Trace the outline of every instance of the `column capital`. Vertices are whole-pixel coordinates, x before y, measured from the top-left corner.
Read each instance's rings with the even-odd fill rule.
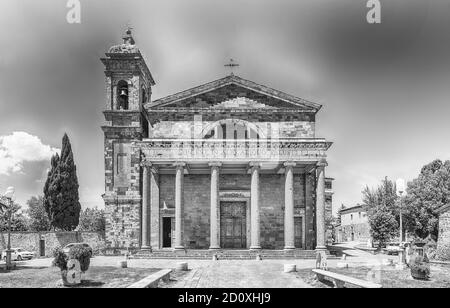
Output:
[[[325,158],[323,158],[317,162],[317,167],[322,168],[324,168],[328,166],[328,164]]]
[[[249,162],[249,166],[252,170],[253,168],[260,169],[262,167],[262,163],[260,162]]]
[[[149,167],[153,166],[153,163],[152,162],[145,159],[141,161],[140,164],[141,167]]]
[[[159,169],[158,166],[149,161],[145,161],[147,160],[143,161],[140,164],[141,167],[144,168],[145,171],[149,171],[154,174],[155,174],[159,173]]]
[[[283,166],[287,168],[292,168],[296,166],[297,164],[297,163],[289,161],[285,162],[284,162]]]
[[[177,168],[178,170],[178,168],[183,169],[186,167],[186,163],[184,162],[177,162],[173,163],[173,166]]]
[[[220,162],[209,162],[209,167],[214,168],[220,168],[222,165],[222,163]]]

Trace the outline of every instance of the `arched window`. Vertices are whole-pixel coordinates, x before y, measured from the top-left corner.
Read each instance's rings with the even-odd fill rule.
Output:
[[[260,139],[260,133],[257,127],[253,124],[242,120],[229,119],[227,120],[222,120],[214,123],[205,128],[202,134],[202,138],[207,139],[220,139],[227,140],[225,139],[237,140]]]
[[[117,87],[117,109],[120,110],[128,110],[129,108],[129,97],[128,84],[126,81],[122,80],[118,82]]]

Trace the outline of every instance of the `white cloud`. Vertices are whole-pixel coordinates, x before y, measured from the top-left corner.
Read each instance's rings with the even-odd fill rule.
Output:
[[[52,155],[60,151],[59,149],[43,144],[39,137],[23,132],[14,132],[10,135],[0,136],[0,174],[6,175],[10,175],[11,173],[22,172],[24,162],[36,162],[50,160]]]

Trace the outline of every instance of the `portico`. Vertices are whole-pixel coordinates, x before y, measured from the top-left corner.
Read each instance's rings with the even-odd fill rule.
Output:
[[[324,160],[313,162],[289,161],[276,163],[272,162],[254,162],[238,163],[212,161],[203,163],[188,161],[184,162],[148,162],[143,162],[143,179],[142,183],[148,187],[143,186],[142,229],[142,243],[141,249],[163,249],[156,237],[151,235],[151,230],[162,232],[162,228],[150,228],[147,222],[152,221],[156,224],[160,219],[160,199],[151,196],[151,192],[159,191],[159,184],[154,180],[158,175],[169,176],[174,180],[173,186],[174,194],[174,230],[174,239],[171,247],[174,251],[200,247],[186,247],[186,242],[193,242],[183,237],[184,218],[186,217],[185,208],[192,206],[184,200],[184,187],[185,177],[206,176],[209,181],[209,199],[208,207],[209,215],[209,246],[202,249],[216,250],[225,249],[242,249],[259,250],[263,248],[261,244],[261,186],[260,175],[281,177],[280,186],[274,189],[282,190],[284,195],[280,203],[284,205],[282,229],[284,233],[283,250],[305,249],[305,237],[302,233],[300,246],[295,238],[295,220],[296,214],[294,196],[295,191],[294,177],[304,177],[308,174],[313,175],[318,173],[315,199],[319,201],[314,218],[314,223],[317,229],[317,249],[325,249],[325,219],[323,214],[325,210],[325,191],[319,187],[325,187],[324,180]],[[234,189],[227,187],[221,188],[220,178],[225,176],[231,177],[246,177],[250,179],[248,187]],[[298,227],[304,232],[305,217],[303,213],[302,225]]]

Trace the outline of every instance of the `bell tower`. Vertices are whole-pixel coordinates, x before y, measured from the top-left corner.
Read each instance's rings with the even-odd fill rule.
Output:
[[[148,117],[144,105],[151,101],[152,87],[155,83],[148,67],[132,35],[130,27],[123,38],[123,44],[112,46],[101,60],[105,67],[106,97],[104,107],[105,122],[102,128],[104,135],[105,175],[105,192],[103,196],[105,203],[106,217],[109,233],[107,237],[108,243],[115,247],[131,247],[139,245],[139,215],[141,199],[140,187],[141,173],[139,164],[141,156],[140,149],[133,149],[133,142],[148,137]],[[120,216],[120,224],[113,221],[118,221]]]

